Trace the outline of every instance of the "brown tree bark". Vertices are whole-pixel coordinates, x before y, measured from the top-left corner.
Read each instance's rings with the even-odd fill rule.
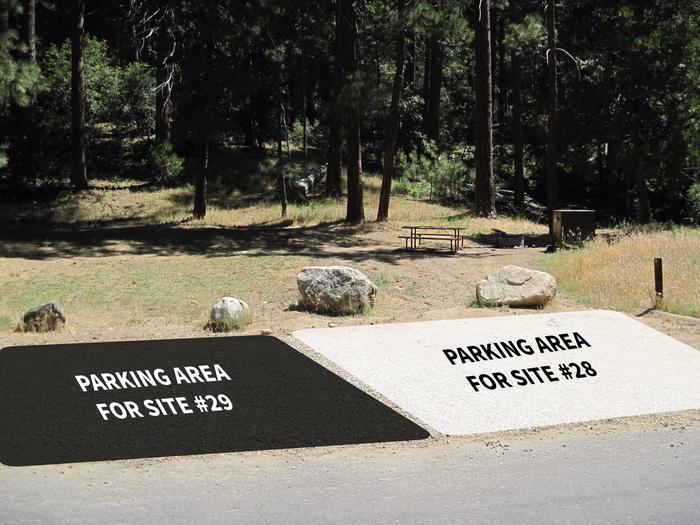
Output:
[[[307,105],[306,82],[306,50],[302,48],[301,61],[301,88],[302,102],[301,113],[303,133],[303,156],[305,164],[308,157],[308,148],[307,125]],[[306,163],[305,165],[305,172],[306,170]]]
[[[171,137],[172,105],[171,98],[173,82],[173,66],[171,61],[174,50],[174,42],[172,32],[172,20],[173,14],[171,8],[167,7],[156,37],[156,105],[155,126],[156,140],[161,143],[169,141]]]
[[[436,31],[431,35],[430,44],[430,70],[429,93],[429,103],[426,132],[427,138],[433,141],[438,151],[440,146],[440,99],[442,76],[443,57],[442,36],[440,32]]]
[[[476,31],[475,49],[476,53],[476,152],[475,211],[479,216],[490,217],[495,216],[495,184],[493,172],[492,151],[492,90],[490,12],[490,0],[482,0],[479,4],[481,11],[478,16]]]
[[[395,64],[395,73],[393,81],[391,102],[387,124],[387,137],[384,155],[383,170],[383,175],[380,193],[380,199],[378,208],[377,221],[388,221],[389,209],[394,163],[399,127],[399,104],[404,76],[406,36],[401,28],[397,33]],[[399,18],[402,12],[404,0],[398,0]]]
[[[362,178],[360,126],[360,110],[358,97],[354,93],[347,103],[346,127],[348,156],[347,163],[348,195],[346,221],[352,223],[360,223],[364,221],[363,191]],[[343,61],[344,83],[348,85],[355,81],[358,67],[358,46],[356,17],[353,0],[339,0],[341,4],[340,12],[341,46]]]
[[[505,14],[502,14],[499,19],[497,38],[498,52],[498,78],[497,83],[499,87],[498,92],[498,115],[497,120],[499,132],[502,136],[506,137],[506,120],[508,96],[507,88],[508,82],[506,73],[505,56],[506,47],[504,43],[506,20]]]
[[[208,182],[211,163],[212,135],[210,127],[210,114],[212,102],[211,95],[206,93],[202,102],[204,119],[200,131],[203,135],[202,150],[202,162],[195,178],[195,193],[193,215],[193,219],[202,219],[206,216],[207,206]],[[212,65],[214,41],[213,27],[210,24],[207,30],[207,37],[205,54],[204,59],[204,73],[203,80],[206,86],[212,77]]]
[[[430,92],[431,52],[431,38],[427,36],[424,40],[424,53],[423,76],[422,92],[423,96],[423,108],[422,119],[424,131],[427,133],[430,104]]]
[[[85,97],[84,74],[84,30],[85,0],[74,0],[73,6],[74,10],[71,44],[71,108],[72,120],[71,131],[72,153],[71,180],[72,186],[77,190],[86,189],[88,185],[86,166],[85,121]]]
[[[525,188],[523,160],[524,158],[523,135],[522,118],[523,109],[522,104],[522,83],[521,58],[517,49],[511,49],[511,75],[512,101],[513,106],[512,111],[513,155],[514,153],[514,203],[517,209],[523,209]],[[519,23],[521,19],[520,11],[516,0],[510,0],[510,14],[512,23]]]
[[[283,149],[283,136],[284,132],[283,125],[283,119],[282,115],[283,109],[283,97],[281,91],[278,96],[277,107],[277,155],[281,160]]]
[[[335,31],[334,83],[333,94],[333,100],[330,118],[329,143],[328,150],[328,167],[326,177],[326,195],[329,196],[337,197],[342,195],[341,179],[341,162],[342,120],[340,117],[339,96],[341,88],[343,75],[342,68],[341,40],[340,17],[340,5],[343,0],[336,0]]]
[[[557,45],[556,22],[556,4],[553,0],[547,3],[547,22],[548,44],[547,49],[548,71],[548,127],[546,180],[547,184],[547,205],[549,214],[550,236],[552,233],[552,214],[558,203],[558,185],[557,162],[558,135],[557,78],[557,56],[556,51]]]
[[[23,42],[27,47],[26,53],[26,57],[29,61],[34,62],[36,61],[36,22],[36,4],[35,0],[24,0],[22,30],[21,38]]]

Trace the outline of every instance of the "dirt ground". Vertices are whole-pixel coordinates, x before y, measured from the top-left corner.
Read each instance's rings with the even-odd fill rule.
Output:
[[[528,232],[528,248],[494,248],[487,238],[475,238],[463,250],[453,256],[442,246],[405,252],[399,226],[368,226],[353,229],[339,224],[322,227],[280,228],[267,229],[175,228],[127,233],[122,231],[18,233],[16,241],[10,236],[0,250],[0,288],[6,297],[0,303],[9,322],[0,331],[0,346],[80,342],[216,336],[203,330],[211,306],[220,296],[235,295],[251,304],[254,323],[236,334],[258,334],[271,329],[273,335],[285,335],[302,328],[503,315],[526,315],[534,313],[579,310],[587,308],[562,292],[543,310],[475,307],[473,300],[477,282],[506,263],[535,268],[545,255],[540,230]],[[348,265],[363,271],[377,284],[379,291],[375,308],[368,314],[344,317],[330,317],[296,310],[296,274],[303,265]],[[12,325],[25,308],[50,300],[63,302],[68,321],[63,331],[49,334],[26,334],[15,332]],[[648,315],[639,320],[700,350],[700,325],[687,325]]]

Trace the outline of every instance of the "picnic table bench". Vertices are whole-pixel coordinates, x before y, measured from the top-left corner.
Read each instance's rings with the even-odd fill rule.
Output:
[[[426,226],[409,225],[401,228],[409,230],[409,235],[403,235],[398,237],[405,240],[405,249],[413,251],[419,246],[423,240],[440,241],[446,241],[450,243],[450,252],[454,253],[463,248],[464,238],[461,233],[465,228],[459,227],[431,226]]]

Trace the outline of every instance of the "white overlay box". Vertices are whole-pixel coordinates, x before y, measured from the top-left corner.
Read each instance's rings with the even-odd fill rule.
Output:
[[[700,351],[682,343],[618,312],[596,310],[591,311],[497,317],[299,330],[292,335],[436,431],[450,435],[463,435],[700,408]]]

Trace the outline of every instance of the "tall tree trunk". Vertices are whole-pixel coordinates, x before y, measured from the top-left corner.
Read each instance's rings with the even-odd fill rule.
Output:
[[[427,135],[429,113],[430,107],[430,89],[431,81],[430,83],[431,61],[431,39],[429,36],[424,39],[424,54],[423,77],[422,93],[423,97],[423,111],[422,116],[423,128]]]
[[[85,121],[85,97],[84,74],[84,24],[85,0],[74,0],[74,10],[73,27],[71,43],[71,101],[72,123],[71,129],[72,149],[72,158],[71,181],[74,188],[78,190],[88,188],[86,168]]]
[[[507,104],[507,86],[505,62],[505,47],[504,43],[505,35],[505,15],[502,14],[499,18],[497,37],[498,55],[498,102],[497,106],[498,110],[497,122],[499,135],[505,137]]]
[[[513,124],[512,126],[513,138],[515,207],[520,210],[524,208],[524,199],[525,187],[523,161],[524,155],[522,117],[523,110],[522,103],[522,83],[521,60],[520,54],[518,50],[514,48],[511,51],[511,69],[512,93],[513,105],[512,114]],[[512,23],[519,23],[521,19],[520,10],[516,0],[510,0],[510,14]]]
[[[415,81],[416,68],[417,36],[415,28],[410,28],[406,30],[406,38],[408,42],[408,47],[406,55],[406,61],[404,77],[406,86],[408,87],[412,87]]]
[[[133,60],[140,63],[141,57],[141,51],[140,40],[138,34],[138,11],[137,0],[129,0],[129,16],[128,18],[131,43],[133,47]]]
[[[363,193],[362,178],[360,130],[360,119],[359,100],[354,96],[348,101],[347,120],[346,126],[347,132],[348,166],[347,164],[348,195],[346,221],[352,223],[360,223],[364,221]],[[341,4],[341,15],[340,20],[344,78],[346,86],[355,80],[358,67],[358,50],[357,27],[353,0],[339,0]]]
[[[303,134],[303,147],[304,169],[306,172],[306,162],[308,155],[307,123],[307,106],[306,83],[306,53],[305,49],[302,49],[301,62],[301,82],[302,106],[301,111]]]
[[[557,76],[557,45],[555,1],[549,1],[547,5],[547,22],[548,44],[547,54],[548,66],[548,132],[547,155],[547,170],[546,174],[547,188],[547,205],[549,213],[550,236],[552,232],[552,223],[553,211],[558,203],[557,157],[558,139]]]
[[[281,209],[281,218],[286,218],[287,216],[288,200],[286,184],[286,178],[284,170],[280,165],[280,169],[278,181],[280,187]]]
[[[615,140],[611,140],[608,144],[608,148],[606,164],[607,180],[607,189],[606,208],[609,215],[613,216],[617,215],[618,209],[618,154],[619,148],[618,144]]]
[[[210,126],[210,113],[213,102],[211,94],[209,93],[208,86],[212,78],[212,66],[214,39],[213,27],[208,23],[207,34],[206,47],[204,59],[204,74],[202,79],[205,84],[205,90],[204,100],[202,101],[204,118],[203,121],[203,129],[200,130],[203,136],[202,162],[195,178],[195,194],[193,216],[194,219],[202,219],[206,216],[207,206],[208,182],[211,165],[212,133]]]
[[[475,47],[476,57],[476,187],[475,210],[477,214],[486,217],[495,216],[495,184],[493,172],[492,151],[492,89],[490,15],[490,0],[481,0],[479,4],[481,8],[477,22]]]
[[[283,119],[282,115],[283,109],[283,96],[281,90],[278,96],[277,107],[277,155],[280,160],[282,156],[283,140]]]
[[[285,102],[283,106],[283,121],[285,133],[285,139],[287,155],[288,157],[291,156],[290,141],[290,134],[287,116],[289,112],[290,101],[289,94],[290,90],[288,88],[285,94]]]
[[[170,141],[171,135],[172,105],[171,98],[173,80],[173,66],[171,62],[175,44],[172,33],[172,20],[173,14],[171,8],[167,7],[163,16],[161,26],[158,31],[156,42],[156,105],[155,126],[156,140],[161,143]]]
[[[27,47],[26,53],[26,57],[29,61],[34,62],[36,61],[36,32],[35,28],[36,10],[36,5],[35,0],[24,0],[24,5],[22,29],[22,33],[21,38],[23,42]]]
[[[434,31],[431,37],[430,48],[431,46],[430,59],[430,93],[429,100],[428,119],[426,133],[428,139],[434,142],[436,148],[439,152],[440,140],[439,132],[440,130],[440,99],[442,76],[443,49],[442,48],[442,36],[440,32]]]
[[[392,94],[387,125],[387,136],[383,166],[383,176],[380,193],[380,199],[378,208],[377,221],[384,221],[388,220],[391,189],[393,174],[394,160],[399,127],[399,105],[404,75],[405,53],[406,36],[401,28],[397,33],[395,67],[395,72],[392,89]],[[399,19],[401,18],[404,0],[398,0]]]
[[[343,0],[336,0],[335,34],[334,80],[332,109],[330,116],[329,144],[328,149],[328,167],[326,177],[326,195],[331,196],[342,196],[341,177],[341,160],[342,120],[340,116],[340,102],[339,98],[341,89],[343,76],[342,67],[341,38],[340,15],[340,5]]]

